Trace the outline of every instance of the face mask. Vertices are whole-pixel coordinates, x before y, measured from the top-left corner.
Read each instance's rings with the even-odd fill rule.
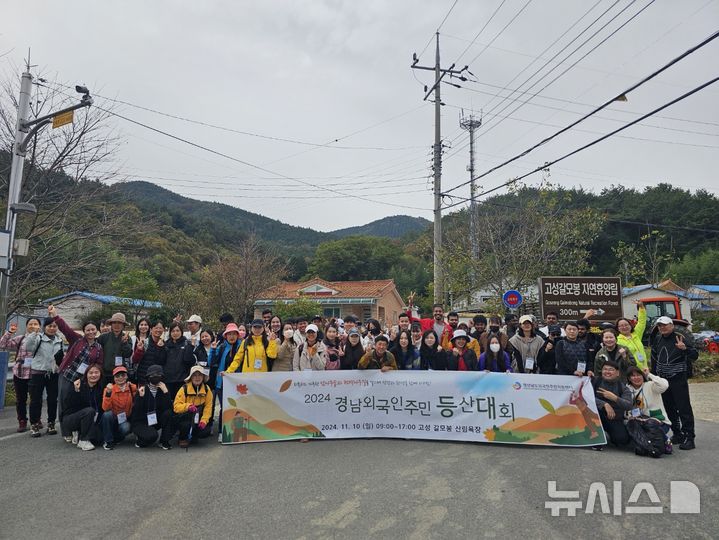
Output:
[[[288,329],[283,332],[285,339],[290,339],[293,337],[294,331],[290,329]]]
[[[380,334],[380,329],[375,327],[373,327],[370,329],[370,333],[374,336],[376,336]]]
[[[490,331],[493,333],[498,333],[500,329],[500,327],[498,326],[490,326]]]
[[[161,381],[161,377],[149,377],[148,380],[151,384],[156,385],[160,383]]]
[[[490,343],[490,350],[495,353],[499,352],[500,348],[500,344],[496,343],[492,343],[491,345]]]

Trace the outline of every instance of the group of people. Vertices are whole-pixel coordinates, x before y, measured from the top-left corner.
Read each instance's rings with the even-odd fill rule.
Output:
[[[204,327],[199,314],[184,320],[178,315],[167,327],[162,321],[142,318],[136,322],[134,336],[127,332],[128,323],[123,313],[117,313],[98,327],[94,322],[84,322],[81,333],[74,331],[50,305],[47,318],[29,318],[24,335],[15,335],[17,328],[13,323],[0,339],[0,348],[16,350],[13,377],[17,400],[18,431],[25,431],[29,424],[31,437],[57,434],[58,403],[61,436],[85,451],[100,445],[109,451],[132,432],[138,448],[156,444],[167,450],[176,434],[180,448],[212,434],[217,405],[221,412],[223,373],[353,369],[482,371],[590,376],[602,424],[612,443],[623,446],[658,424],[663,431],[663,451],[671,454],[673,442],[683,449],[694,449],[694,422],[687,381],[697,352],[666,316],[657,321],[658,332],[652,337],[651,354],[648,358],[642,340],[646,325],[646,311],[640,306],[637,323],[624,318],[602,328],[600,335],[590,331],[591,309],[582,320],[559,324],[557,313],[547,313],[543,328],[533,315],[476,316],[464,323],[455,311],[445,315],[442,305],[434,305],[431,318],[416,318],[410,296],[408,312],[400,314],[397,326],[385,329],[376,318],[361,323],[354,315],[331,319],[298,317],[284,321],[268,309],[249,324],[237,323],[230,313],[221,315],[218,333]],[[47,426],[41,423],[43,395],[47,402]],[[69,345],[65,350],[60,332]],[[27,397],[30,401],[28,421]]]

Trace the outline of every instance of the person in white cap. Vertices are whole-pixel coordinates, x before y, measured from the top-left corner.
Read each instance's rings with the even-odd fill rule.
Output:
[[[539,364],[539,356],[543,354],[544,339],[535,333],[534,318],[530,315],[522,315],[519,320],[519,328],[515,334],[510,340],[513,350],[512,371],[516,373],[527,373],[536,372]]]
[[[328,359],[327,351],[325,345],[317,339],[318,329],[313,323],[306,326],[305,335],[305,341],[299,345],[295,350],[293,361],[293,371],[300,371],[324,370],[326,366]]]
[[[665,315],[657,319],[656,324],[659,331],[654,337],[651,343],[651,372],[669,381],[669,387],[662,395],[662,400],[672,426],[672,442],[679,445],[679,449],[690,450],[695,448],[694,416],[690,400],[688,381],[692,368],[692,362],[698,358],[698,352],[683,335],[675,331],[673,320]]]
[[[200,341],[200,337],[202,330],[202,319],[199,315],[193,314],[185,321],[187,329],[184,333],[185,338],[190,342],[193,347],[197,345]]]

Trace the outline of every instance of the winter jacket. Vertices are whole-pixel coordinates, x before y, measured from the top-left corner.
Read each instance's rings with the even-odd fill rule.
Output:
[[[206,349],[204,345],[200,341],[192,350],[194,359],[196,364],[201,365],[208,365],[209,349]]]
[[[646,328],[647,316],[646,309],[640,306],[638,313],[637,322],[629,337],[619,334],[617,337],[617,344],[626,347],[632,354],[637,366],[642,370],[649,367],[649,363],[644,346],[642,342],[642,338]]]
[[[120,413],[124,412],[129,420],[131,415],[134,397],[137,392],[137,386],[132,383],[126,383],[124,390],[121,390],[119,385],[113,384],[109,392],[107,388],[103,391],[102,406],[103,411],[111,411],[116,416]]]
[[[601,410],[607,402],[612,407],[620,418],[623,416],[625,411],[631,410],[632,406],[632,393],[628,387],[618,378],[613,381],[606,380],[601,377],[595,377],[592,382],[595,392],[595,400],[598,410]],[[598,391],[601,388],[608,390],[618,396],[618,400],[615,402],[603,399]]]
[[[174,400],[173,409],[175,414],[183,414],[188,412],[188,408],[192,405],[197,406],[201,422],[209,423],[212,412],[212,406],[214,398],[212,391],[208,385],[203,382],[197,389],[191,382],[185,384],[177,393]]]
[[[15,350],[16,354],[13,369],[13,375],[20,379],[30,379],[31,373],[32,356],[33,350],[27,351],[26,337],[30,334],[12,337],[11,333],[7,332],[0,338],[0,349],[9,350]]]
[[[420,347],[420,365],[422,370],[432,370],[443,371],[448,369],[447,358],[447,352],[444,350],[431,350],[427,347]]]
[[[288,371],[292,371],[292,364],[295,350],[297,346],[292,339],[285,339],[278,347],[277,357],[273,364],[273,371],[280,371],[284,372]]]
[[[295,350],[293,361],[293,371],[318,370],[324,370],[327,362],[327,353],[325,345],[321,342],[315,342],[315,345],[310,348],[306,342],[299,345]]]
[[[501,350],[490,360],[488,360],[486,352],[481,354],[478,360],[476,370],[481,371],[488,370],[492,372],[510,372],[512,371],[510,354],[503,350]]]
[[[681,373],[688,373],[690,369],[689,362],[698,359],[698,352],[682,335],[681,338],[686,346],[685,350],[679,349],[676,342],[680,334],[673,332],[669,335],[665,337],[658,331],[652,342],[651,351],[651,372],[665,378],[669,379]]]
[[[460,358],[462,359],[466,368],[466,371],[476,371],[478,358],[474,351],[468,348],[464,348],[463,354],[459,355],[454,354],[455,349],[447,352],[447,369],[453,371],[460,371]]]
[[[139,389],[134,398],[131,417],[131,425],[147,425],[147,413],[156,413],[158,421],[167,410],[172,410],[172,403],[170,399],[170,394],[164,392],[158,388],[155,396],[152,395],[148,385],[144,385],[144,396],[140,396]]]
[[[421,365],[419,351],[410,345],[405,352],[398,345],[390,350],[395,359],[398,369],[403,370],[421,370]]]
[[[57,354],[62,352],[62,339],[57,335],[50,337],[43,333],[35,333],[27,335],[24,341],[27,350],[34,354],[32,360],[32,371],[42,371],[50,373],[58,373],[58,367],[55,359]]]
[[[513,349],[513,359],[516,363],[516,372],[521,373],[525,373],[525,362],[527,358],[534,358],[534,366],[531,372],[537,372],[540,358],[543,354],[545,342],[543,338],[537,335],[530,338],[526,341],[518,333],[511,337],[509,341]]]
[[[375,348],[365,353],[358,363],[358,369],[380,369],[383,367],[389,367],[390,369],[397,370],[397,366],[396,361],[392,353],[386,350],[382,358],[378,357]]]
[[[663,402],[661,395],[668,389],[669,385],[668,380],[649,373],[647,381],[638,389],[630,385],[628,387],[632,394],[633,403],[632,408],[637,408],[641,410],[641,415],[655,418],[667,424],[670,424]],[[626,417],[631,418],[631,410]]]
[[[167,383],[176,383],[183,382],[189,373],[189,371],[195,361],[190,343],[182,336],[176,341],[169,340],[163,344],[166,351],[166,358],[164,368],[164,381]]]
[[[234,344],[230,344],[228,341],[224,341],[214,349],[211,349],[209,357],[210,373],[210,377],[215,379],[215,390],[222,388],[222,378],[221,373],[226,371],[243,342],[242,340],[237,340]]]
[[[632,366],[636,366],[636,363],[630,351],[625,347],[616,345],[613,351],[610,351],[604,346],[596,353],[593,370],[596,375],[600,375],[603,366],[609,359],[619,363],[622,381],[626,383],[628,370]],[[625,351],[623,356],[620,351]]]
[[[568,339],[563,339],[558,341],[555,347],[555,358],[556,374],[561,375],[572,375],[577,371],[579,362],[584,362],[584,371],[590,370],[592,366],[590,364],[587,349],[585,342],[578,340],[571,341]]]
[[[95,386],[90,387],[86,379],[82,379],[79,390],[73,387],[64,394],[63,398],[60,421],[66,416],[77,412],[88,407],[93,408],[97,414],[94,422],[99,423],[102,411],[103,391],[99,382]]]
[[[146,384],[146,375],[148,368],[152,365],[157,365],[164,366],[166,362],[166,343],[161,347],[157,346],[157,342],[151,336],[143,349],[135,347],[132,357],[132,363],[136,366],[137,380],[139,385]]]
[[[97,339],[103,349],[103,375],[111,378],[113,369],[116,367],[115,358],[120,357],[124,358],[123,363],[129,365],[129,360],[132,355],[132,347],[129,338],[123,342],[122,337],[125,332],[116,335],[111,331],[100,335]]]
[[[364,354],[365,350],[362,345],[360,340],[357,345],[353,346],[347,341],[343,344],[344,350],[344,354],[341,358],[341,369],[358,369],[358,363]]]
[[[266,372],[271,371],[272,363],[277,356],[277,344],[275,340],[269,340],[266,349],[263,343],[263,336],[248,335],[245,339],[235,355],[227,371],[231,373],[239,371],[243,373],[254,372]],[[259,360],[259,367],[256,367],[256,360]]]
[[[96,340],[91,344],[84,337],[80,337],[60,316],[53,318],[59,329],[68,341],[70,346],[64,356],[59,368],[59,372],[63,377],[72,382],[80,378],[83,375],[76,373],[82,361],[81,355],[87,348],[87,366],[98,364],[102,369],[103,357],[103,353],[101,344]]]

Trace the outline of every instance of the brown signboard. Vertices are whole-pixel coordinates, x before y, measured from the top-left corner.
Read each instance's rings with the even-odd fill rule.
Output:
[[[544,321],[547,312],[553,311],[558,313],[558,318],[563,321],[576,320],[582,317],[587,310],[592,309],[598,313],[591,317],[591,322],[608,321],[614,321],[618,318],[623,316],[621,279],[617,277],[539,277],[539,284],[541,316]]]

